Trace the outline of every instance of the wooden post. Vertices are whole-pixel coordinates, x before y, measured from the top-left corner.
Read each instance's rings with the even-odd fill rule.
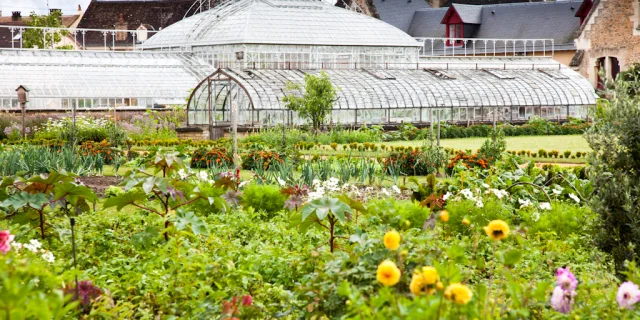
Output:
[[[440,137],[441,129],[440,118],[440,114],[439,110],[435,111],[437,112],[437,147],[440,147]]]
[[[26,102],[20,102],[21,108],[21,134],[23,139],[27,138],[26,137],[25,126],[26,106]]]

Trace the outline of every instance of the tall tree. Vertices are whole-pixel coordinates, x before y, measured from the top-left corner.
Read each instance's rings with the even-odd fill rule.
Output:
[[[305,75],[304,80],[304,91],[301,85],[289,82],[286,89],[287,94],[283,99],[287,108],[297,112],[300,117],[307,118],[311,123],[316,134],[324,123],[327,117],[331,112],[334,103],[336,99],[336,89],[333,85],[328,75],[322,70],[319,76],[308,74]]]
[[[23,48],[51,48],[53,47],[62,40],[62,36],[69,34],[65,31],[52,31],[44,29],[33,29],[29,28],[23,32]],[[56,10],[51,12],[49,15],[38,16],[34,11],[30,15],[30,19],[27,23],[28,26],[41,27],[62,28],[61,17],[61,12]]]

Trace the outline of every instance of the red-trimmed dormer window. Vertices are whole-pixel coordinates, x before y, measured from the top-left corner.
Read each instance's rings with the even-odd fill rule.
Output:
[[[441,23],[446,25],[446,39],[457,38],[464,38],[464,23],[460,16],[454,7],[452,6],[446,13]],[[461,46],[465,43],[461,40],[447,40],[447,46]]]
[[[575,17],[579,17],[580,19],[580,25],[584,24],[585,21],[593,7],[593,1],[591,0],[584,0],[583,2],[577,11],[575,15]]]

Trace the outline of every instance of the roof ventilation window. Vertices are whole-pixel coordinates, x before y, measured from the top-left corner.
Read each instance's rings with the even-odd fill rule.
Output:
[[[515,79],[515,77],[504,72],[495,70],[491,70],[483,69],[483,71],[494,76],[495,77],[499,79],[506,80],[511,79]]]
[[[454,80],[457,78],[456,77],[444,71],[440,70],[430,69],[426,69],[425,67],[424,71],[425,71],[440,79],[445,80]]]
[[[569,79],[569,77],[562,73],[558,70],[552,70],[538,69],[538,71],[543,73],[552,78],[557,80],[564,79]]]
[[[371,75],[377,79],[382,80],[396,80],[396,77],[389,74],[383,71],[376,71],[365,69],[363,69],[365,72]]]
[[[233,69],[229,69],[229,70],[238,75],[241,79],[246,80],[250,80],[254,78],[256,76],[250,71],[241,71]]]

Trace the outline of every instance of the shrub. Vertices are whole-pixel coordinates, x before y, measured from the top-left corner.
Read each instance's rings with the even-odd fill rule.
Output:
[[[571,156],[572,152],[570,151],[566,151],[563,153],[565,158],[569,158]]]
[[[421,206],[416,202],[401,201],[391,198],[382,200],[382,199],[371,201],[368,205],[369,210],[367,216],[373,216],[381,219],[381,222],[389,225],[393,228],[399,230],[411,228],[422,228],[425,221],[430,216],[430,209]]]
[[[523,214],[526,224],[530,226],[528,232],[532,234],[541,233],[552,232],[560,239],[564,239],[573,234],[579,235],[588,233],[597,216],[588,208],[562,202],[553,202],[551,205],[552,209],[548,211],[538,210],[531,214]]]
[[[427,175],[433,173],[437,173],[439,168],[443,167],[446,161],[446,154],[442,148],[433,147],[429,147],[422,150],[414,149],[403,151],[393,152],[389,157],[385,159],[383,164],[385,172],[390,172],[391,166],[393,166],[399,170],[402,174],[415,176],[416,175]]]
[[[204,168],[226,166],[231,166],[233,162],[229,153],[226,148],[213,148],[215,149],[198,148],[191,153],[191,162],[190,164],[191,168]]]
[[[486,226],[490,221],[499,219],[509,223],[513,220],[510,206],[493,197],[488,197],[483,199],[484,206],[481,208],[477,206],[475,201],[469,200],[464,200],[456,202],[452,201],[447,201],[445,208],[450,213],[450,219],[447,224],[447,228],[456,233],[463,234],[470,234],[474,232],[474,229],[462,224],[462,220],[466,218],[471,222],[472,226]]]
[[[468,168],[480,168],[485,169],[489,168],[490,164],[490,160],[482,157],[479,153],[470,155],[466,152],[462,151],[458,151],[458,152],[454,157],[450,159],[449,163],[447,166],[447,174],[451,174],[454,167],[460,162]]]
[[[338,144],[334,142],[333,141],[330,145],[331,148],[335,151],[337,150]]]
[[[277,152],[271,151],[255,151],[242,155],[242,167],[247,170],[255,170],[261,164],[263,169],[268,170],[272,164],[276,161],[282,163],[283,161]]]
[[[260,185],[251,183],[242,191],[242,204],[246,207],[252,207],[256,210],[265,212],[269,218],[274,216],[279,211],[283,210],[285,201],[287,200],[287,196],[281,193],[279,187],[271,185]]]
[[[111,145],[108,141],[104,140],[102,142],[98,143],[91,141],[87,141],[81,144],[78,150],[83,156],[87,156],[92,155],[96,156],[98,155],[102,157],[105,164],[109,164],[113,163],[114,157],[121,152],[111,147]]]

